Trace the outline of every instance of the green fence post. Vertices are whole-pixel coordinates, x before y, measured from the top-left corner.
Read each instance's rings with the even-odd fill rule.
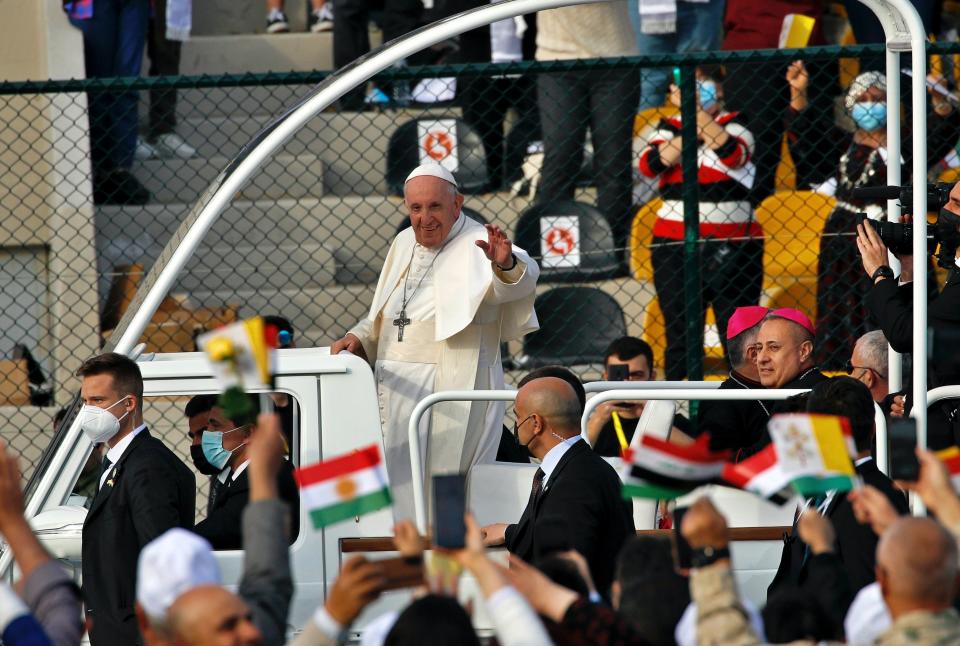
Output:
[[[699,220],[697,121],[696,114],[697,107],[695,66],[680,66],[681,103],[681,135],[683,143],[681,158],[683,185],[684,243],[684,285],[686,321],[685,331],[686,343],[686,361],[688,380],[703,380],[703,344],[701,337],[703,330],[701,319],[701,285],[698,248]],[[696,420],[697,402],[690,401],[690,419]]]

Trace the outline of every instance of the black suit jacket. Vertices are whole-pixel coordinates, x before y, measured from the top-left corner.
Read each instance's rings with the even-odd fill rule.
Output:
[[[581,440],[572,445],[561,458],[533,507],[528,505],[517,524],[508,525],[505,535],[507,548],[513,553],[530,562],[542,555],[560,549],[574,549],[581,553],[588,562],[593,580],[600,592],[606,594],[613,579],[616,557],[624,541],[635,532],[631,502],[621,498],[621,482],[615,470],[599,456],[594,453],[586,442]]]
[[[194,532],[208,540],[215,550],[225,550],[242,549],[242,513],[249,501],[249,491],[248,468],[244,470],[235,480],[228,480],[228,486],[219,493],[205,519],[196,525]],[[278,492],[280,499],[286,502],[290,508],[291,529],[289,535],[291,542],[296,539],[299,531],[299,493],[293,474],[293,465],[287,460],[283,460],[278,475]],[[212,485],[218,481],[215,476]]]
[[[134,613],[136,575],[139,552],[147,543],[173,527],[192,527],[194,520],[196,489],[193,472],[161,441],[144,430],[137,435],[111,469],[103,486],[94,497],[84,523],[82,542],[83,593],[87,614],[93,621],[90,637],[92,646],[130,646],[142,643]]]
[[[834,495],[824,514],[832,521],[836,534],[836,554],[843,566],[853,594],[875,580],[875,555],[878,538],[869,525],[859,523],[854,516],[852,507],[844,492],[839,492]],[[806,545],[798,538],[795,525],[790,535],[784,537],[784,547],[778,571],[768,590],[768,599],[780,587],[788,584],[803,585],[809,574],[809,559],[805,562]],[[855,468],[865,483],[875,487],[885,494],[900,514],[908,513],[907,499],[903,493],[895,487],[892,481],[877,468],[875,461],[871,459]]]
[[[819,371],[815,366],[806,370],[787,383],[783,384],[780,388],[785,389],[811,389],[830,378]],[[786,400],[768,400],[765,405],[771,416],[778,414],[802,412],[806,411],[806,394],[792,397]],[[757,453],[770,444],[771,440],[765,425],[759,440],[748,446],[741,448],[737,456],[737,461],[741,461]]]
[[[912,284],[898,286],[895,280],[888,279],[877,282],[867,294],[866,304],[893,349],[902,353],[912,353],[913,311]],[[928,303],[928,324],[935,332],[939,330],[960,330],[960,277],[955,269],[951,271],[948,281],[941,293]],[[951,422],[950,414],[956,407],[956,400],[949,400],[928,409],[928,443],[930,448],[939,450],[960,442],[960,419]],[[960,383],[955,351],[951,349],[934,348],[934,360],[928,363],[927,372],[928,390],[938,386]],[[912,393],[909,382],[903,387],[907,395],[907,411],[911,406]]]
[[[769,401],[754,400],[750,401],[737,401],[707,400],[699,403],[699,427],[701,432],[709,433],[711,449],[718,450],[728,449],[737,450],[759,443],[766,436],[766,426],[769,420]],[[730,377],[722,382],[719,390],[763,389],[763,385],[752,381],[735,372],[731,372]]]

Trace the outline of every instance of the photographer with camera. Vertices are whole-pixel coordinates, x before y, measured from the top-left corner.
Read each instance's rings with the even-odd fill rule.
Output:
[[[857,244],[865,271],[873,283],[865,299],[866,305],[894,350],[903,353],[911,353],[913,331],[912,256],[908,255],[912,241],[912,228],[904,224],[864,220],[857,225]],[[928,351],[927,376],[929,388],[960,383],[960,362],[954,349],[946,351],[940,338],[945,334],[955,338],[960,332],[960,217],[960,182],[950,188],[942,184],[929,187],[928,204],[931,209],[939,209],[936,223],[931,225],[932,242],[939,245],[938,264],[949,270],[946,284],[941,292],[928,301],[928,324],[934,335]],[[935,450],[960,444],[960,407],[954,399],[934,405],[928,412],[928,445]],[[887,261],[888,246],[900,259],[903,270],[898,280]],[[896,191],[902,204],[909,208],[910,200],[909,188],[887,187],[888,191]],[[908,398],[904,407],[907,413],[912,405]]]
[[[812,80],[802,61],[795,61],[788,69],[786,76],[790,89],[790,106],[785,118],[791,155],[797,165],[798,189],[810,188],[819,193],[835,197],[838,201],[824,224],[818,263],[816,323],[816,364],[825,370],[842,370],[856,340],[872,328],[863,296],[870,288],[869,278],[862,275],[855,255],[854,230],[858,214],[865,211],[874,219],[882,218],[886,207],[885,198],[869,191],[884,189],[887,182],[886,169],[889,152],[886,137],[887,119],[900,119],[905,105],[886,105],[886,76],[876,71],[863,72],[850,84],[843,98],[843,107],[854,127],[851,132],[839,127],[824,133],[821,114],[811,107],[808,97]],[[942,78],[930,75],[928,79],[927,132],[928,145],[926,167],[931,168],[951,150],[960,132],[960,113],[940,90]],[[909,118],[903,123],[903,169],[911,168]]]

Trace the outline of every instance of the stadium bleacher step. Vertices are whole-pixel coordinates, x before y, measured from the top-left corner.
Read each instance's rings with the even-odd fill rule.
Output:
[[[194,203],[230,161],[227,157],[195,158],[189,159],[154,159],[133,163],[133,174],[151,191],[153,203]],[[261,169],[240,192],[241,197],[249,200],[312,197],[320,197],[323,192],[323,161],[315,154],[302,154],[297,156],[279,155],[268,160]]]
[[[407,109],[383,112],[341,113],[323,113],[308,122],[285,144],[280,154],[299,156],[309,154],[319,155],[324,163],[323,186],[325,195],[382,195],[386,193],[387,150],[390,137],[399,125],[416,118],[447,118],[459,116],[459,109],[449,108],[429,109]],[[197,148],[199,157],[233,157],[264,127],[272,120],[269,115],[191,117],[180,124],[179,132]]]

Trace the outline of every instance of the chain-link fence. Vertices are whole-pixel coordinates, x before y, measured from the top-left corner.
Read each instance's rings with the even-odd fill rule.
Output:
[[[644,338],[654,347],[656,368],[669,379],[725,375],[724,339],[727,320],[738,305],[796,306],[816,321],[818,364],[824,370],[842,370],[858,337],[873,327],[862,302],[868,283],[854,241],[857,212],[882,217],[885,203],[858,199],[852,189],[886,184],[885,118],[902,118],[904,177],[910,162],[909,82],[901,106],[886,106],[881,76],[860,77],[858,57],[883,51],[877,47],[824,47],[796,51],[732,52],[623,59],[402,68],[373,80],[385,103],[368,103],[363,111],[328,111],[312,119],[239,191],[180,276],[142,337],[149,351],[192,351],[198,331],[258,313],[289,318],[299,346],[328,345],[366,314],[389,242],[407,222],[401,194],[405,174],[429,158],[453,170],[465,195],[467,216],[500,225],[542,265],[536,304],[542,330],[502,349],[511,380],[533,366],[562,362],[589,378],[600,377],[606,344],[623,334]],[[31,465],[52,436],[52,414],[70,400],[79,385],[72,372],[108,340],[145,275],[203,191],[263,127],[310,91],[324,73],[0,84],[0,273],[1,418],[8,440]],[[930,179],[955,175],[960,119],[956,100],[958,44],[932,45],[928,132]],[[638,110],[641,70],[665,69],[658,108]]]

